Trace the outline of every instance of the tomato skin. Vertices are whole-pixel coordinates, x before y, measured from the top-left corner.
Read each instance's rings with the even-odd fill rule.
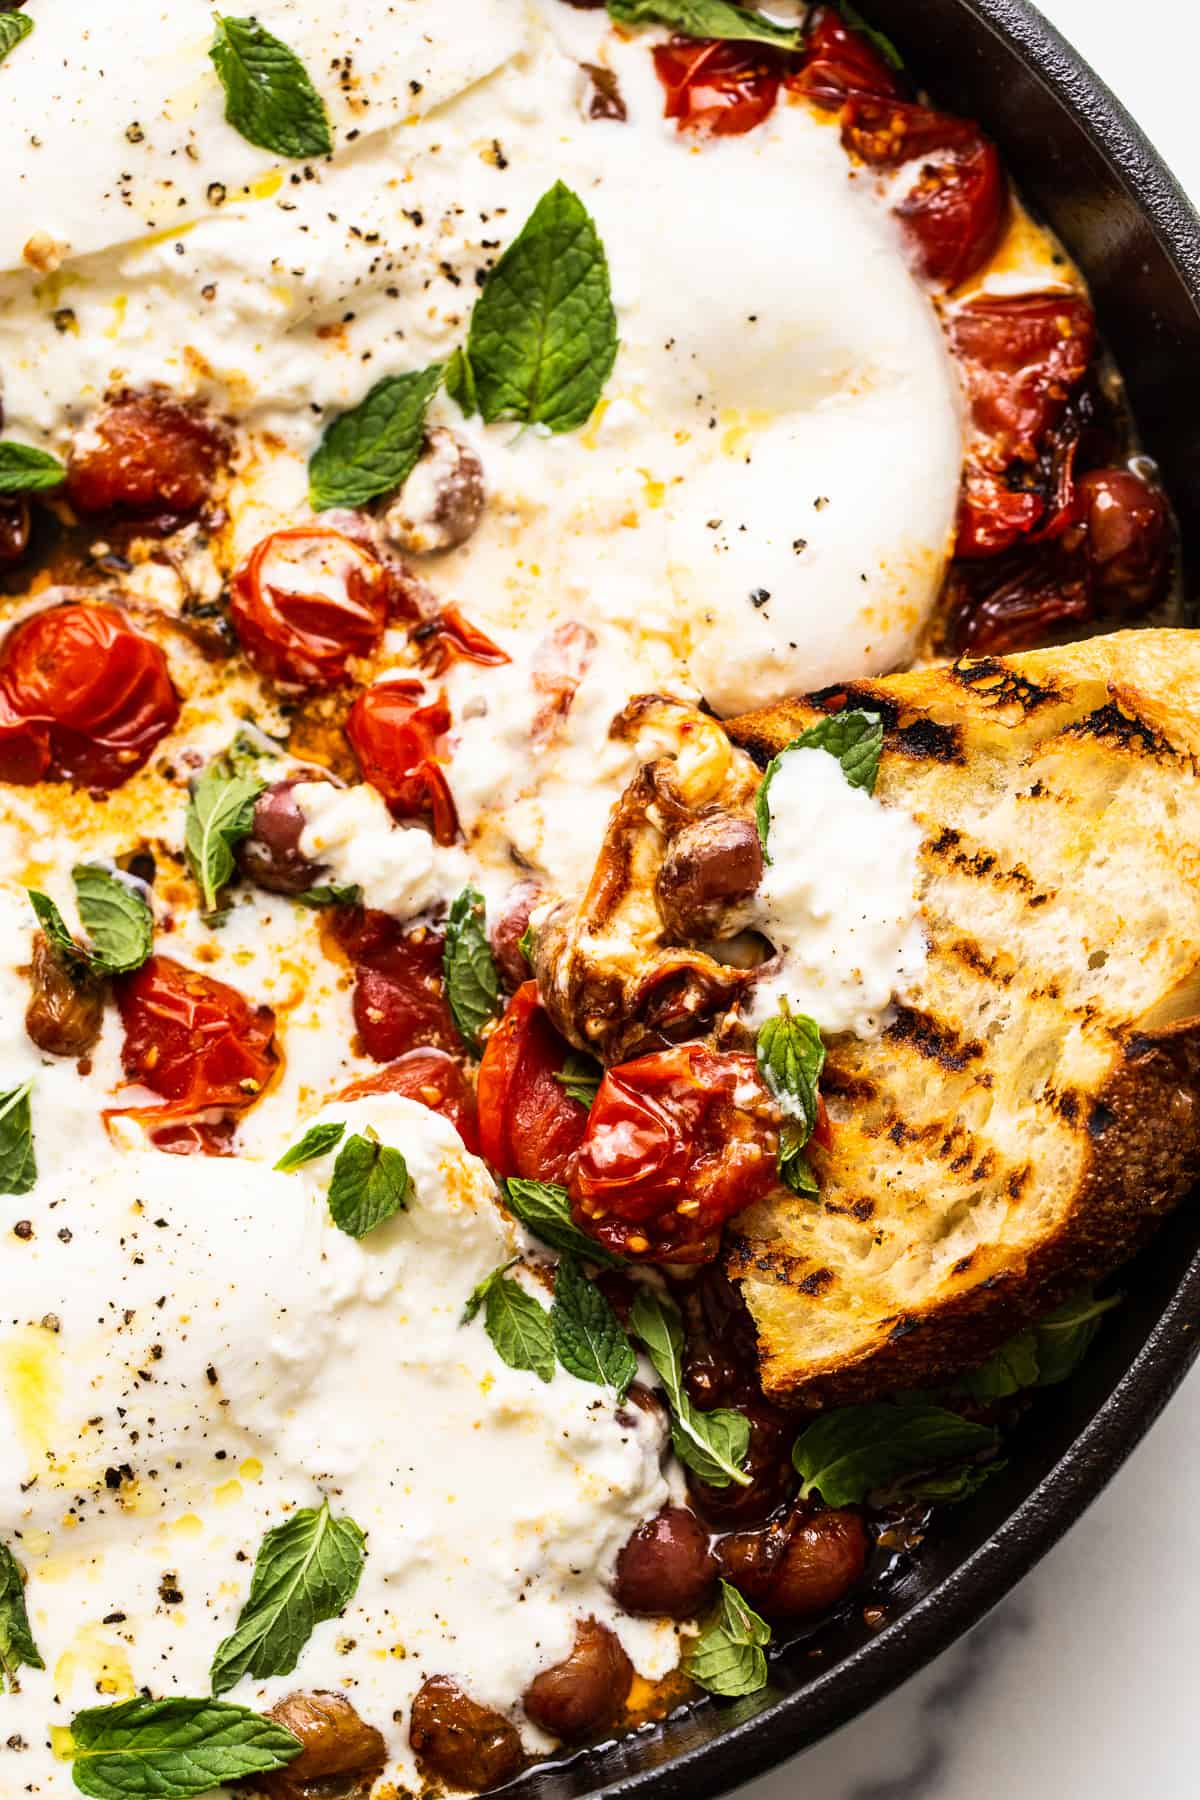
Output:
[[[572,1184],[573,1213],[578,1224],[610,1249],[631,1257],[668,1262],[705,1262],[717,1256],[723,1221],[765,1194],[775,1181],[775,1155],[778,1139],[774,1111],[751,1054],[721,1054],[695,1042],[645,1056],[607,1071],[591,1109]]]
[[[231,614],[241,647],[257,672],[275,681],[312,687],[333,687],[346,680],[348,659],[369,656],[377,649],[387,622],[393,592],[388,570],[369,548],[330,526],[310,525],[279,530],[261,540],[233,576],[230,585]]]
[[[1096,349],[1095,321],[1091,306],[1083,295],[1043,293],[1012,296],[980,296],[953,312],[948,322],[949,340],[964,382],[971,428],[956,553],[969,559],[995,556],[1034,536],[1055,536],[1073,521],[1075,510],[1074,460],[1077,434],[1067,416],[1072,396],[1086,377]]]
[[[206,503],[226,448],[226,437],[197,409],[159,394],[129,395],[107,406],[73,444],[68,460],[67,493],[77,511],[90,514],[112,512],[164,514],[163,523],[195,513]]]
[[[833,8],[820,8],[813,16],[807,32],[803,64],[799,70],[787,77],[787,86],[823,110],[837,112],[851,97],[898,98],[901,91],[893,72],[865,37],[845,25]]]
[[[115,789],[141,767],[178,718],[179,704],[161,648],[132,628],[123,614],[113,607],[72,602],[34,614],[14,627],[0,646],[0,779],[22,785],[42,779],[71,781],[83,787]]]
[[[162,1147],[177,1151],[210,1151],[228,1141],[228,1122],[253,1105],[271,1081],[281,1061],[275,1042],[275,1015],[270,1007],[253,1005],[234,987],[157,954],[131,975],[119,979],[113,986],[125,1035],[121,1065],[127,1081],[144,1086],[162,1098],[162,1106],[119,1109],[107,1115],[134,1118],[149,1127],[166,1126]]]
[[[356,978],[353,1006],[354,1020],[365,1051],[373,1060],[389,1063],[418,1048],[461,1052],[462,1042],[445,997],[443,977],[444,936],[423,926],[406,932],[391,915],[359,908],[342,909],[333,923],[335,934],[354,966]]]
[[[458,836],[457,812],[443,766],[444,739],[451,726],[451,715],[444,696],[426,703],[424,683],[414,680],[397,680],[378,683],[359,696],[347,717],[346,731],[364,779],[380,792],[395,818],[402,820],[431,814],[435,840],[442,845],[454,844]]]
[[[483,632],[468,621],[456,606],[448,605],[409,631],[409,641],[419,646],[419,662],[423,672],[437,678],[455,661],[466,661],[485,666],[499,666],[510,663],[510,657]]]
[[[656,72],[666,94],[664,116],[676,121],[677,129],[707,136],[743,135],[762,122],[774,108],[786,63],[770,46],[675,36],[667,43],[654,46],[652,51]]]
[[[922,165],[914,186],[896,208],[920,274],[947,289],[956,287],[980,269],[994,251],[1006,227],[1009,205],[1007,181],[996,149],[971,121],[912,104],[860,96],[850,100],[843,121],[843,143],[872,167],[891,169],[919,159]]]
[[[962,562],[953,570],[948,590],[947,647],[957,655],[1005,654],[1043,644],[1052,632],[1079,627],[1094,617],[1092,590],[1081,557],[1059,553],[1057,547],[1016,549],[994,561]]]
[[[380,1094],[395,1093],[415,1100],[446,1117],[458,1131],[466,1148],[473,1154],[479,1154],[479,1138],[475,1097],[466,1078],[461,1059],[436,1048],[420,1048],[409,1051],[374,1075],[360,1079],[345,1088],[339,1098],[348,1101]]]
[[[568,1043],[557,1033],[539,999],[536,982],[529,980],[519,987],[485,1048],[478,1078],[479,1135],[482,1153],[498,1174],[567,1185],[587,1123],[587,1113],[580,1103],[570,1098],[556,1078],[571,1052]]]

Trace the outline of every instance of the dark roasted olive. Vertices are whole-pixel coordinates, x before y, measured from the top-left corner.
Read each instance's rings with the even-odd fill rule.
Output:
[[[292,895],[306,891],[324,880],[326,873],[322,866],[305,858],[300,851],[300,839],[305,828],[305,819],[292,791],[302,783],[322,779],[316,772],[270,784],[256,801],[251,832],[239,847],[238,860],[243,873],[258,886],[272,892]]]
[[[678,940],[711,940],[735,934],[745,926],[744,904],[757,888],[763,873],[763,856],[755,822],[715,810],[685,825],[670,841],[657,877],[657,897],[668,933]]]
[[[1163,492],[1129,469],[1110,468],[1089,471],[1078,480],[1077,491],[1086,533],[1085,552],[1095,589],[1107,611],[1133,615],[1145,610],[1161,596],[1167,570],[1170,529],[1169,509]]]
[[[614,1593],[619,1605],[629,1613],[683,1619],[694,1618],[705,1606],[716,1580],[717,1565],[709,1546],[709,1535],[692,1511],[683,1507],[668,1506],[637,1528],[623,1547],[617,1559]]]
[[[424,1773],[452,1787],[481,1793],[513,1777],[525,1758],[517,1728],[502,1713],[473,1701],[455,1681],[445,1676],[428,1677],[413,1699],[410,1726],[410,1744]]]
[[[524,1710],[532,1722],[553,1736],[572,1744],[598,1735],[617,1721],[632,1686],[633,1666],[614,1633],[591,1617],[578,1623],[574,1645],[567,1658],[536,1676],[523,1695]]]
[[[726,1487],[715,1487],[689,1475],[689,1496],[702,1517],[718,1527],[754,1524],[769,1517],[794,1488],[795,1478],[790,1452],[795,1433],[795,1421],[763,1401],[741,1400],[738,1407],[750,1420],[749,1449],[742,1468],[752,1477],[749,1487],[732,1482]]]
[[[761,1530],[737,1532],[720,1540],[716,1547],[722,1575],[769,1617],[790,1619],[813,1616],[831,1610],[844,1600],[862,1576],[868,1552],[868,1537],[860,1514],[847,1510],[811,1512],[799,1507]]]
[[[717,1263],[704,1268],[697,1277],[676,1286],[675,1294],[684,1316],[686,1336],[684,1376],[690,1398],[704,1410],[717,1406],[737,1406],[746,1397],[762,1397],[758,1376],[757,1332],[743,1296]]]
[[[405,552],[416,555],[443,552],[459,546],[473,534],[482,516],[486,499],[483,467],[473,448],[444,426],[428,430],[419,460],[385,511],[384,528],[390,540]]]
[[[0,496],[0,569],[11,567],[20,561],[28,548],[31,528],[31,516],[29,502],[23,495]]]
[[[53,948],[40,930],[34,935],[30,977],[31,993],[25,1016],[26,1033],[39,1049],[54,1056],[84,1057],[94,1048],[103,1024],[104,986],[85,972],[69,972],[59,954]]]
[[[364,1722],[347,1699],[333,1692],[315,1691],[289,1694],[273,1707],[269,1716],[287,1729],[302,1742],[303,1750],[286,1768],[257,1779],[263,1793],[273,1800],[365,1800],[386,1765],[386,1743],[380,1731]]]
[[[507,986],[514,990],[531,978],[531,966],[520,946],[522,938],[529,924],[530,914],[541,898],[541,889],[533,881],[522,881],[513,888],[507,898],[504,910],[490,932],[491,947],[499,970]]]

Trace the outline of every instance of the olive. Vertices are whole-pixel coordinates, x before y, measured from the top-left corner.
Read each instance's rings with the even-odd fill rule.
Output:
[[[386,1764],[386,1744],[381,1732],[364,1722],[347,1699],[334,1692],[318,1691],[289,1694],[273,1707],[269,1716],[290,1731],[304,1745],[300,1755],[285,1768],[258,1779],[269,1800],[365,1800]]]
[[[632,1664],[614,1633],[591,1617],[578,1623],[574,1645],[567,1658],[536,1676],[523,1696],[524,1711],[533,1723],[555,1737],[573,1744],[597,1735],[615,1723],[629,1695],[634,1673]]]
[[[744,904],[758,887],[763,871],[763,858],[756,822],[717,810],[689,822],[670,841],[656,880],[657,899],[669,935],[680,940],[711,940],[734,934],[745,926]]]
[[[517,1728],[502,1713],[473,1701],[457,1683],[447,1676],[430,1676],[413,1697],[409,1741],[424,1774],[455,1788],[481,1793],[513,1777],[525,1758]]]
[[[409,554],[433,554],[458,547],[474,533],[482,516],[486,495],[482,464],[473,449],[454,433],[442,426],[428,430],[420,458],[384,513],[384,530],[392,542]]]
[[[324,778],[321,774],[311,773],[273,783],[261,793],[255,805],[251,830],[239,848],[238,859],[243,873],[258,886],[271,892],[292,895],[306,891],[322,881],[327,873],[322,866],[304,857],[300,849],[300,840],[306,824],[304,815],[294,796],[294,789],[303,783]]]
[[[1138,475],[1122,467],[1088,471],[1078,482],[1077,491],[1086,530],[1085,552],[1095,588],[1110,611],[1133,614],[1145,610],[1161,595],[1167,568],[1170,528],[1169,509],[1163,492]]]
[[[738,1407],[750,1421],[749,1447],[742,1467],[752,1479],[747,1487],[731,1482],[727,1487],[714,1487],[693,1475],[689,1477],[689,1496],[700,1515],[719,1528],[755,1524],[769,1517],[788,1496],[795,1482],[791,1448],[795,1433],[795,1422],[764,1402],[742,1400]]]
[[[104,986],[83,969],[71,971],[40,930],[34,935],[30,977],[31,994],[25,1017],[26,1032],[37,1048],[51,1055],[79,1058],[88,1055],[99,1039],[103,1020]]]
[[[28,499],[22,495],[0,497],[0,569],[10,567],[20,561],[28,549],[31,527],[31,514]]]
[[[720,1540],[716,1548],[722,1575],[769,1617],[792,1619],[812,1616],[829,1611],[843,1601],[862,1577],[868,1553],[868,1537],[861,1515],[851,1510],[808,1512],[795,1507],[788,1515],[761,1530],[737,1532]]]
[[[614,1591],[618,1604],[628,1613],[683,1619],[694,1618],[704,1607],[716,1582],[717,1564],[709,1546],[709,1535],[690,1509],[669,1505],[635,1530],[618,1555]]]

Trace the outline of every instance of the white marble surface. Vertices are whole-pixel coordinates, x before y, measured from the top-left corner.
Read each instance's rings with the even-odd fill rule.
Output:
[[[1104,1494],[1061,1544],[976,1631],[875,1709],[784,1767],[741,1790],[739,1800],[1069,1800],[1195,1800],[1200,1791],[1200,1707],[1196,1702],[1198,1624],[1192,1578],[1200,1547],[1200,1368]],[[1200,50],[1200,14],[1182,0],[1044,0],[1042,10],[1107,80],[1174,168],[1186,189],[1200,202],[1200,133],[1196,128],[1196,52]]]

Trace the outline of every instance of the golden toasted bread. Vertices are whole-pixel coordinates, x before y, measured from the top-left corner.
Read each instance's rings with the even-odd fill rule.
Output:
[[[900,1386],[926,1386],[988,1355],[1005,1337],[1129,1256],[1200,1175],[1200,633],[1148,631],[856,684],[844,699],[883,715],[886,731],[877,798],[908,809],[922,826],[921,897],[931,948],[924,976],[877,1041],[831,1039],[823,1087],[835,1126],[831,1150],[811,1152],[822,1190],[816,1203],[778,1192],[734,1222],[728,1265],[756,1320],[764,1385],[774,1398],[810,1404],[842,1404]],[[777,752],[842,694],[784,705],[735,721],[730,734],[761,760]]]

